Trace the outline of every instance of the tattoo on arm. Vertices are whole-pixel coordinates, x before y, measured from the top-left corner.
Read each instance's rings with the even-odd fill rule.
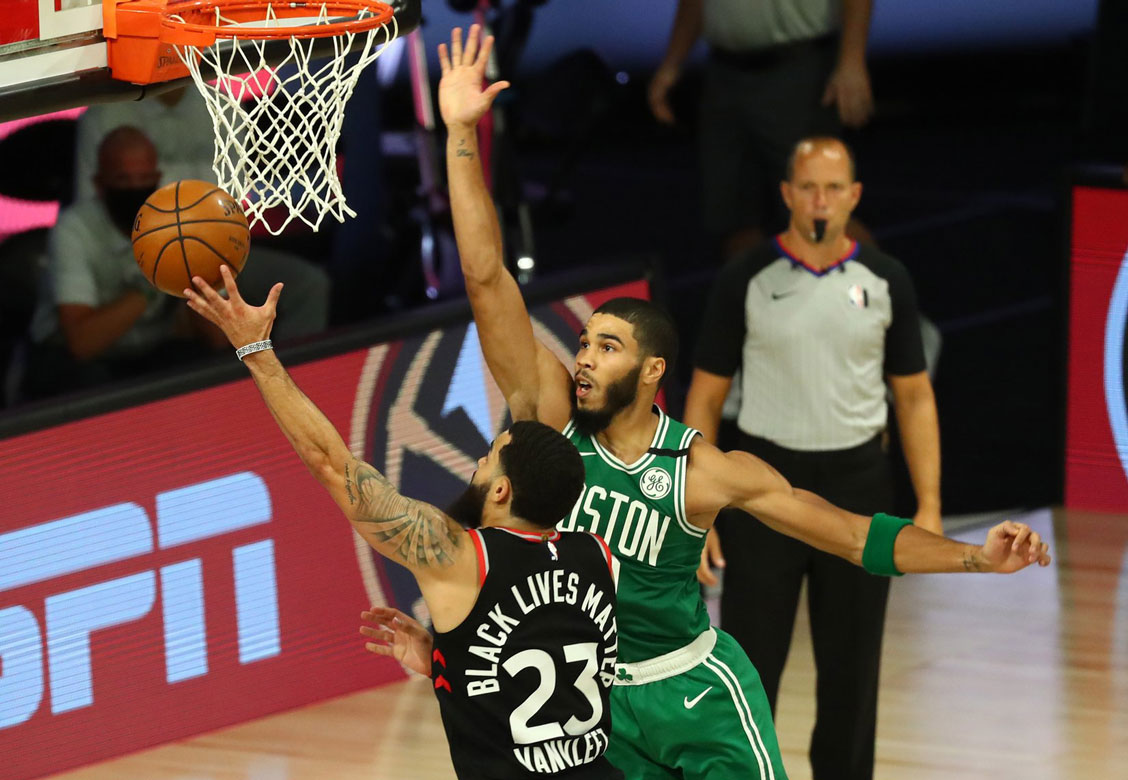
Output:
[[[392,548],[391,556],[412,567],[451,566],[454,562],[454,554],[460,543],[460,537],[442,512],[429,504],[400,495],[385,477],[369,464],[357,461],[354,476],[359,505],[355,521],[366,524],[367,531],[372,537]]]
[[[969,548],[965,551],[962,562],[966,572],[982,572],[982,566],[975,556],[974,550]]]
[[[347,495],[350,505],[355,505],[356,499],[353,492],[349,464],[345,463],[345,483]]]

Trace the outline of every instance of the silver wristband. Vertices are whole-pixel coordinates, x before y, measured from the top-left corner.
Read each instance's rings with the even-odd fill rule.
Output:
[[[247,355],[257,352],[273,349],[273,345],[270,339],[250,343],[237,349],[236,350],[236,356],[242,362]]]

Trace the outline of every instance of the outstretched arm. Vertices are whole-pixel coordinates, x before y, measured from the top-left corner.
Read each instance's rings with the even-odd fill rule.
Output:
[[[723,453],[705,442],[697,441],[693,446],[687,498],[691,515],[730,506],[741,509],[753,515],[774,530],[799,540],[861,566],[868,543],[887,526],[872,518],[848,512],[807,491],[794,489],[782,476],[762,460],[743,452]],[[898,572],[930,573],[976,571],[1006,573],[1017,571],[1033,563],[1046,566],[1050,561],[1046,544],[1025,524],[1008,521],[991,528],[984,546],[964,544],[910,525],[904,527],[894,534],[892,562]]]
[[[538,419],[560,430],[569,419],[571,382],[566,369],[535,339],[530,318],[516,281],[504,266],[501,232],[494,205],[485,183],[477,140],[477,125],[499,92],[509,85],[503,81],[482,89],[485,70],[493,40],[488,36],[478,48],[479,27],[471,26],[464,49],[460,28],[453,29],[450,48],[440,43],[439,56],[442,77],[439,87],[440,110],[448,131],[446,159],[452,215],[463,274],[487,365],[508,403],[514,419]]]
[[[453,520],[429,504],[402,496],[374,467],[354,457],[332,424],[309,398],[298,388],[271,349],[248,354],[244,360],[272,415],[308,469],[329,492],[356,529],[374,549],[418,574],[427,573],[438,575],[451,568],[466,549],[465,533]],[[197,290],[185,290],[189,306],[221,329],[236,348],[269,338],[282,285],[276,283],[262,307],[249,306],[242,298],[228,267],[220,269],[230,299],[226,300],[199,277],[192,278]]]

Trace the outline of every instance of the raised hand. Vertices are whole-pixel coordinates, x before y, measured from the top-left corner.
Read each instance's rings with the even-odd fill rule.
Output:
[[[377,655],[393,657],[406,668],[426,676],[431,676],[432,636],[422,624],[395,608],[375,606],[361,613],[362,620],[373,625],[362,625],[359,632],[374,641],[364,643],[366,650]]]
[[[186,288],[184,293],[190,308],[220,328],[233,346],[238,348],[251,343],[268,339],[276,314],[276,307],[283,285],[278,282],[272,287],[264,304],[258,307],[252,306],[242,299],[233,275],[226,264],[220,268],[224,287],[228,295],[226,300],[201,277],[193,276],[192,281],[197,290]]]
[[[1051,561],[1047,544],[1042,541],[1039,534],[1031,530],[1027,524],[1010,521],[1005,521],[990,529],[988,536],[981,550],[982,559],[986,565],[984,570],[999,573],[1009,573],[1017,571],[1035,563],[1041,566],[1048,566]]]
[[[465,49],[462,42],[462,29],[453,28],[449,52],[446,44],[440,44],[438,48],[440,67],[442,75],[439,86],[439,103],[441,116],[448,127],[453,125],[474,126],[489,109],[497,95],[510,84],[504,80],[483,88],[486,67],[493,44],[493,36],[487,36],[479,47],[480,26],[472,25],[467,36]]]

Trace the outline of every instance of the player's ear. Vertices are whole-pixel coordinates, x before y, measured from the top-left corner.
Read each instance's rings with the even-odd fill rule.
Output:
[[[499,505],[508,503],[512,498],[512,484],[508,477],[504,475],[500,475],[494,479],[490,486],[487,499]]]
[[[666,358],[655,356],[644,359],[643,370],[641,375],[644,383],[649,384],[659,384],[667,369]]]

